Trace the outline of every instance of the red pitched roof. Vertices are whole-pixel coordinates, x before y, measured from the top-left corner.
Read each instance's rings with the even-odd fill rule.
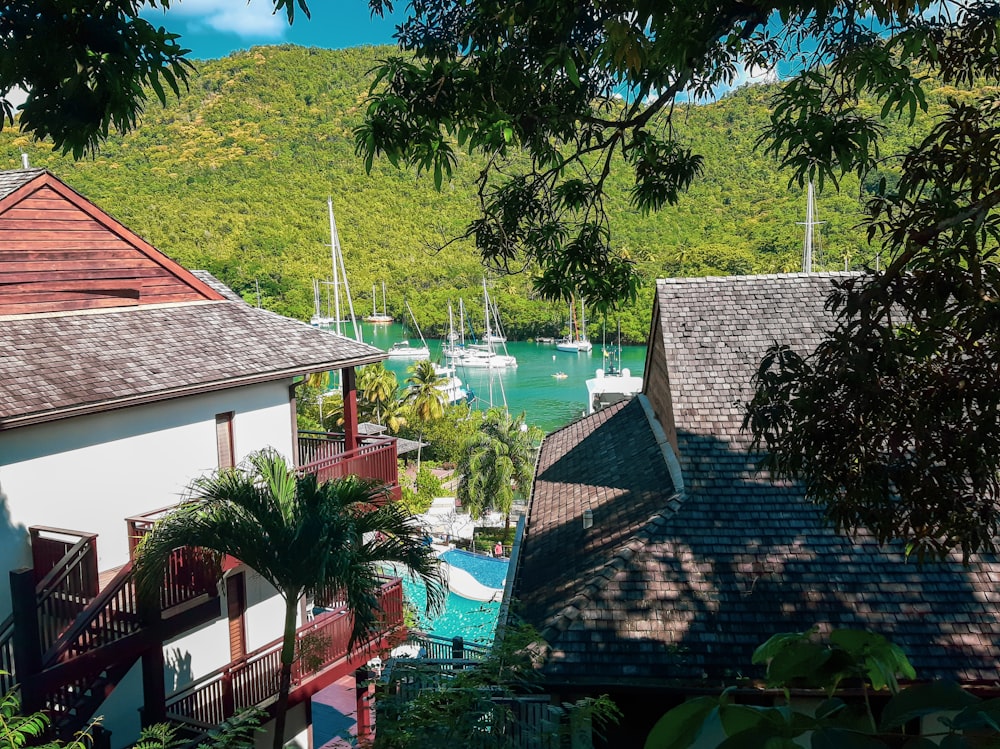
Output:
[[[0,172],[0,315],[27,314],[222,299],[221,295],[45,170],[24,170],[15,172]]]

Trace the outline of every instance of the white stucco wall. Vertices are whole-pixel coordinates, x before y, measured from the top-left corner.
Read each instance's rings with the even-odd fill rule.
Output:
[[[125,518],[176,504],[191,480],[218,467],[215,414],[233,412],[234,449],[237,461],[264,447],[273,447],[290,460],[293,454],[293,424],[287,380],[190,397],[0,432],[0,620],[10,612],[8,570],[30,565],[28,527],[41,525],[98,534],[99,570],[113,569],[127,561],[128,549]],[[230,650],[225,598],[223,594],[222,617],[164,645],[168,693],[227,664]],[[249,652],[277,639],[282,634],[283,602],[270,585],[254,572],[241,567],[247,574],[246,646]],[[142,695],[140,669],[138,663],[99,710],[112,734],[112,746],[122,747],[137,739]],[[295,732],[305,747],[309,740],[302,711]]]
[[[6,570],[29,564],[28,526],[43,525],[98,534],[99,569],[112,569],[127,561],[126,517],[176,504],[190,480],[218,467],[215,414],[233,412],[236,459],[268,445],[290,458],[294,451],[287,380],[167,401],[0,432],[0,564],[4,574],[0,586],[0,619],[9,613],[9,587]]]

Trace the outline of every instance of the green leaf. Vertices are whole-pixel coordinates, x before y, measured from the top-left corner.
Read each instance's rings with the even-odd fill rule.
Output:
[[[795,633],[781,633],[774,635],[756,649],[752,657],[752,664],[765,664],[771,659],[782,649],[793,643],[809,640],[810,636],[816,632],[815,627],[807,632]]]
[[[795,680],[806,680],[812,683],[817,676],[819,671],[831,656],[831,650],[819,644],[805,641],[791,643],[775,654],[768,665],[767,674],[769,681],[775,684],[786,685]]]
[[[938,712],[961,710],[980,701],[977,697],[965,691],[954,682],[937,681],[926,684],[913,685],[902,690],[887,703],[882,713],[881,726],[884,731],[900,726],[913,719]]]
[[[644,745],[644,749],[685,749],[693,744],[699,735],[707,718],[717,707],[719,703],[718,699],[710,697],[700,697],[688,701],[672,709],[659,719],[650,732]]]
[[[580,80],[578,71],[574,61],[571,55],[567,55],[565,59],[565,69],[570,80],[575,86],[580,87]]]

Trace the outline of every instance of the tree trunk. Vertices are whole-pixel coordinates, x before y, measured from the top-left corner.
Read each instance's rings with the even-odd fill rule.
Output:
[[[294,659],[296,639],[296,619],[297,599],[290,595],[285,600],[286,604],[284,634],[281,655],[281,664],[278,699],[275,718],[273,749],[282,749],[284,742],[284,735],[289,698],[292,666]]]

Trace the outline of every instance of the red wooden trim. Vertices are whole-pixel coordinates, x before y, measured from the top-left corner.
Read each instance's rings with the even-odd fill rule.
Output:
[[[92,247],[76,246],[67,248],[64,243],[47,243],[54,245],[50,248],[42,247],[35,243],[29,248],[12,249],[0,236],[0,243],[4,248],[0,263],[15,263],[27,261],[54,261],[58,260],[75,261],[94,259],[121,259],[134,256],[134,250],[121,243],[121,247],[113,247],[106,242],[99,243],[93,242],[79,243],[96,245]]]
[[[141,257],[125,258],[74,259],[68,263],[64,261],[18,261],[12,262],[0,260],[0,274],[32,272],[47,273],[51,271],[58,272],[60,268],[90,270],[148,269],[153,268],[158,269],[157,264]]]
[[[73,300],[62,302],[49,302],[42,304],[12,306],[0,305],[0,315],[10,315],[33,314],[55,312],[66,312],[86,310],[112,308],[139,305],[138,299],[128,303],[120,297],[100,297],[87,300]]]
[[[123,290],[135,291],[137,295],[141,285],[130,279],[109,279],[101,281],[85,280],[41,281],[33,283],[24,283],[4,284],[4,292],[12,291],[28,295],[43,292],[77,292],[90,294],[119,292]]]
[[[53,281],[58,280],[95,279],[101,280],[108,279],[134,279],[156,277],[165,277],[164,271],[156,267],[127,269],[111,268],[88,270],[60,271],[48,273],[32,272],[5,272],[0,269],[0,283],[5,284],[19,282],[35,282],[45,280]]]
[[[223,296],[182,266],[170,259],[136,234],[106,213],[53,175],[45,172],[0,200],[0,216],[7,214],[14,206],[45,188],[49,188],[61,197],[81,210],[108,230],[117,235],[169,272],[177,276],[195,292],[208,300],[224,300]]]

